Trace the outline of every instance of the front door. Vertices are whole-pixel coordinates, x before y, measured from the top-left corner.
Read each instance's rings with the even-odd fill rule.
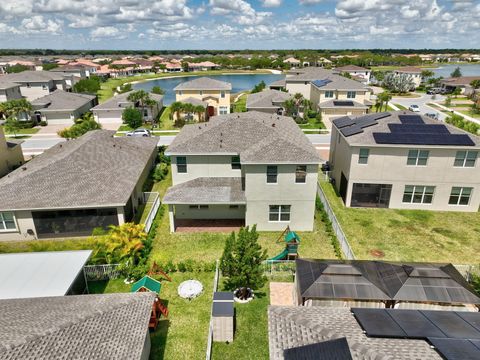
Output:
[[[212,106],[208,106],[207,109],[208,116],[210,117],[215,115],[215,108]]]

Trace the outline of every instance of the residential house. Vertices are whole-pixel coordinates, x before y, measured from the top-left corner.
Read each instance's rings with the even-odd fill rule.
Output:
[[[76,93],[66,92],[62,90],[56,90],[48,95],[46,95],[31,102],[34,113],[33,117],[37,122],[44,121],[50,124],[60,124],[73,125],[75,120],[80,118],[93,107],[98,104],[98,101],[96,95],[92,95]]]
[[[140,108],[140,104],[129,101],[128,96],[133,92],[128,92],[119,94],[96,106],[91,109],[95,120],[100,123],[117,123],[119,124],[123,122],[122,117],[123,112],[126,108],[131,107]],[[144,108],[143,113],[144,121],[150,122],[155,120],[163,106],[163,95],[150,93],[150,98],[157,103],[153,106]]]
[[[0,254],[0,280],[3,285],[3,289],[0,293],[0,301],[6,299],[51,297],[55,296],[76,295],[80,295],[88,293],[87,284],[84,272],[84,267],[87,263],[92,253],[92,250],[77,250],[73,251],[48,251]],[[9,227],[14,226],[12,218],[4,220]]]
[[[94,130],[77,139],[59,143],[6,176],[0,179],[0,218],[9,221],[4,230],[0,231],[0,241],[27,240],[64,237],[89,236],[96,227],[107,229],[109,225],[119,225],[132,220],[139,206],[143,201],[142,187],[154,164],[157,153],[157,139],[140,137],[114,137],[115,131]]]
[[[7,67],[18,65],[21,65],[26,67],[33,71],[39,71],[43,70],[43,66],[42,66],[41,62],[36,61],[24,60],[12,60],[7,63]]]
[[[293,67],[302,65],[301,64],[301,61],[293,57],[288,57],[287,59],[283,60],[283,63],[287,64]]]
[[[208,105],[208,103],[197,98],[193,97],[190,97],[182,99],[181,104],[190,104],[196,107],[202,106],[204,109],[203,113],[197,112],[188,112],[182,111],[174,112],[172,115],[173,120],[178,120],[178,118],[182,118],[188,121],[192,121],[201,122],[208,120],[208,117],[206,112]]]
[[[22,165],[25,162],[21,146],[22,141],[12,140],[11,139],[7,140],[2,127],[0,127],[0,178]],[[0,232],[1,230],[1,223],[0,225]]]
[[[477,159],[480,148],[480,138],[443,122],[405,111],[376,113],[358,117],[344,117],[333,120],[329,161],[331,170],[329,175],[347,207],[372,207],[406,209],[478,212],[480,203],[480,168]]]
[[[19,83],[2,82],[2,79],[0,77],[0,103],[16,99],[20,99],[23,97],[22,96]]]
[[[327,76],[332,75],[332,71],[323,68],[315,67],[307,67],[305,68],[289,70],[286,75],[284,87],[290,94],[301,93],[305,99],[311,99],[311,82],[317,80],[325,78]],[[281,82],[277,84],[281,87]]]
[[[371,83],[370,82],[371,71],[372,70],[361,67],[354,65],[345,65],[347,66],[337,67],[333,70],[335,74],[336,73],[341,75],[341,74],[345,73],[349,74],[352,78],[352,79],[363,82],[367,84]]]
[[[446,92],[453,92],[456,88],[460,88],[461,94],[468,95],[472,94],[476,90],[470,85],[472,81],[476,80],[480,80],[480,76],[463,76],[459,77],[453,77],[447,78],[440,80],[440,84],[442,88],[446,90]]]
[[[23,72],[4,75],[0,78],[0,84],[5,83],[16,83],[20,85],[20,92],[23,97],[30,101],[34,100],[49,94],[58,89],[66,91],[70,90],[70,87],[67,83],[68,79],[72,83],[71,75],[68,76],[48,71],[32,71],[28,70]]]
[[[395,70],[392,72],[396,75],[403,74],[409,75],[413,82],[415,88],[419,87],[422,81],[422,69],[417,67],[411,66],[406,66]]]
[[[331,126],[331,121],[336,118],[347,115],[362,115],[368,113],[373,103],[371,100],[371,89],[360,82],[335,74],[331,73],[322,78],[311,82],[311,92],[310,99],[313,104],[322,115],[322,120],[329,129]]]
[[[284,105],[285,101],[294,98],[292,94],[282,91],[267,89],[257,93],[247,94],[246,107],[247,111],[256,111],[275,114],[283,114],[284,110]]]
[[[253,111],[242,113],[235,113],[213,117],[206,123],[185,126],[167,149],[166,154],[171,157],[173,186],[168,189],[163,199],[164,203],[169,205],[170,228],[173,233],[178,227],[192,225],[233,223],[248,226],[257,225],[257,229],[263,231],[283,231],[288,225],[293,230],[309,231],[313,230],[318,171],[318,167],[321,160],[316,150],[292,118]]]
[[[145,291],[144,293],[124,293],[93,295],[82,295],[0,300],[0,308],[2,315],[0,322],[0,359],[26,359],[47,360],[60,359],[119,360],[123,359],[136,360],[148,360],[151,346],[148,326],[156,295]]]
[[[161,63],[165,65],[165,72],[182,72],[183,70],[181,63],[173,62],[163,62]]]
[[[88,69],[85,65],[78,65],[63,65],[56,68],[49,70],[52,72],[62,74],[66,77],[68,86],[73,87],[74,83],[80,80],[88,78],[90,73]]]
[[[208,116],[212,116],[226,114],[230,113],[230,95],[232,88],[231,84],[226,82],[221,81],[206,77],[199,77],[192,80],[181,83],[174,88],[176,95],[176,101],[182,102],[184,99],[191,98],[195,98],[207,103],[207,112]]]
[[[75,66],[79,65],[85,67],[86,77],[91,77],[89,76],[94,75],[101,69],[101,65],[98,64],[87,59],[77,59],[73,62],[70,62],[69,65]]]
[[[220,65],[217,64],[210,61],[202,61],[204,62],[193,63],[189,62],[188,65],[188,71],[207,71],[216,69],[220,68]]]

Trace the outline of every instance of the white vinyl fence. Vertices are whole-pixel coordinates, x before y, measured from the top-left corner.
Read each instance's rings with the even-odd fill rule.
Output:
[[[317,185],[317,191],[318,195],[331,222],[334,232],[337,237],[342,251],[346,259],[350,260],[354,260],[355,256],[353,251],[349,243],[345,234],[342,229],[340,224],[336,217],[324,192],[319,183]]]
[[[212,352],[213,332],[212,317],[212,313],[210,318],[208,336],[207,341],[206,360],[210,360],[211,358]],[[212,299],[213,301],[213,296],[216,291],[217,291],[219,278],[219,260],[217,260],[216,263],[216,268],[215,272],[213,288]]]
[[[151,205],[147,218],[145,220],[145,231],[147,234],[150,230],[156,215],[160,206],[160,200],[159,193],[157,192],[144,192],[143,195],[143,199],[145,206]]]

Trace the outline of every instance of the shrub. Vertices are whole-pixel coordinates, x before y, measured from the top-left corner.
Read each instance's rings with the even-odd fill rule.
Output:
[[[333,229],[332,224],[324,207],[318,195],[315,202],[315,207],[320,216],[321,221],[324,223],[326,232],[334,249],[336,256],[340,259],[343,257],[339,242],[337,237]]]
[[[91,76],[90,78],[80,80],[73,85],[73,91],[77,93],[83,93],[96,94],[100,88],[101,87],[99,78],[95,76]]]
[[[101,125],[94,120],[89,118],[84,119],[78,119],[75,124],[68,128],[58,131],[58,135],[63,138],[67,138],[71,139],[80,137],[89,131],[94,130],[101,129]]]
[[[124,110],[122,114],[122,118],[123,122],[129,126],[130,128],[135,129],[139,127],[143,124],[143,117],[141,112],[137,109],[132,107],[129,107]]]
[[[158,182],[159,181],[163,180],[167,177],[169,170],[168,166],[167,164],[162,162],[162,163],[157,164],[153,173],[153,179]]]

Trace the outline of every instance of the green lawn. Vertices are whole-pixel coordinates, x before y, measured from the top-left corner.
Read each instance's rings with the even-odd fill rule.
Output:
[[[401,110],[407,110],[407,107],[404,106],[400,104],[394,103],[396,104],[392,104],[394,105],[400,109]]]
[[[29,128],[19,129],[17,132],[17,134],[36,134],[40,129],[40,127],[32,127],[34,128]],[[7,131],[3,126],[0,126],[2,128],[3,128],[5,134],[8,135],[14,135],[14,133],[12,132]]]
[[[169,319],[162,318],[156,331],[151,334],[151,340],[152,344],[150,358],[151,360],[164,359],[172,360],[195,359],[204,359],[206,349],[211,307],[214,272],[184,273],[171,273],[172,282],[162,281],[162,286],[160,298],[169,309]],[[199,280],[204,285],[204,292],[197,298],[190,301],[180,298],[177,293],[178,284],[189,279]],[[130,286],[123,283],[123,279],[117,279],[106,282],[97,282],[89,283],[89,289],[91,293],[129,292]]]
[[[236,102],[233,103],[233,112],[246,112],[246,102],[248,94],[249,93],[244,93],[246,94],[241,95]]]
[[[419,210],[372,209],[348,208],[344,207],[342,200],[336,194],[331,184],[323,181],[321,185],[327,196],[355,254],[358,259],[375,259],[371,252],[377,249],[385,253],[384,259],[399,261],[414,261],[451,262],[455,264],[478,264],[480,249],[480,213],[446,212]]]

